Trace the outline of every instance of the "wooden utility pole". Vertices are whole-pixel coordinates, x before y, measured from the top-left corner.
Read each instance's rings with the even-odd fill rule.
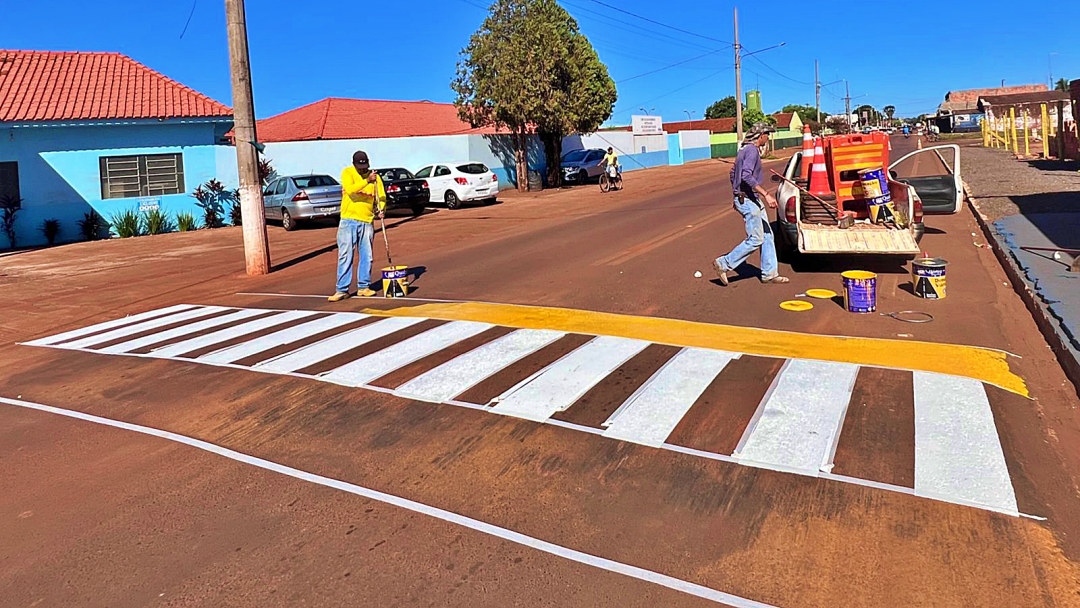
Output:
[[[820,124],[821,120],[820,113],[820,97],[821,85],[819,75],[819,64],[818,60],[815,60],[815,96],[817,116],[816,120]]]
[[[739,43],[738,28],[738,16],[737,7],[734,10],[734,40],[735,68],[735,89],[736,111],[736,122],[738,142],[737,147],[741,144],[744,135],[743,122],[742,90],[741,87],[741,48]]]
[[[247,275],[264,275],[270,272],[270,262],[261,182],[258,170],[258,155],[247,37],[244,0],[225,0],[232,86],[234,125],[233,129],[240,186],[239,191],[246,265]]]

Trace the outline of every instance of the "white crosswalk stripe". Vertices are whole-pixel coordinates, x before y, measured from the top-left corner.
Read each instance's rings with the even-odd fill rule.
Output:
[[[243,309],[228,314],[200,321],[157,333],[119,343],[100,349],[103,353],[113,354],[132,352],[148,346],[191,334],[236,322],[255,316],[266,314],[266,311]]]
[[[636,381],[638,388],[597,428],[570,421],[590,418],[551,417],[576,405],[584,395],[651,344],[646,341],[599,335],[534,373],[512,371],[514,364],[567,336],[561,331],[519,328],[453,357],[391,389],[398,397],[478,408],[504,415],[554,424],[624,441],[753,466],[856,483],[859,479],[830,474],[859,365],[796,359],[786,361],[751,419],[739,418],[742,436],[733,454],[714,454],[668,443],[670,436],[686,417],[713,382],[725,382],[724,371],[741,353],[699,348],[683,348],[648,378]],[[370,318],[362,313],[328,313],[179,305],[37,339],[27,345],[109,354],[179,360],[233,366],[242,361],[259,361],[247,368],[268,373],[295,373],[336,357],[344,361],[313,379],[361,387],[424,358],[441,353],[494,327],[484,322],[450,321],[349,360],[344,354],[427,320],[419,317],[386,317],[350,330],[346,326]],[[977,380],[914,371],[915,461],[913,490],[891,486],[892,490],[1017,515],[1016,498],[986,390]],[[487,404],[456,402],[462,394],[501,373],[500,386],[513,386]],[[189,360],[182,356],[229,342],[233,344]],[[866,486],[891,489],[879,480],[862,480]],[[326,336],[308,345],[298,345],[321,335]],[[157,346],[147,354],[133,352]]]
[[[361,358],[322,374],[323,378],[329,381],[350,386],[361,386],[404,366],[489,329],[494,326],[484,323],[457,321],[434,328],[365,357]]]
[[[151,354],[156,357],[167,358],[181,356],[199,350],[210,347],[278,325],[288,323],[313,316],[318,313],[307,311],[282,311],[269,316],[244,323],[235,326],[154,349]]]
[[[336,328],[365,319],[367,315],[356,313],[336,313],[330,316],[318,319],[265,335],[198,357],[197,361],[212,364],[230,364],[278,347],[299,341]]]
[[[183,304],[161,309],[153,310],[105,322],[24,343],[31,346],[47,346],[70,340],[123,325],[130,324],[190,309],[197,308],[193,305]]]
[[[915,419],[915,492],[924,496],[967,501],[1012,513],[1017,511],[1016,499],[988,399],[981,383],[969,379],[922,372],[914,372]]]
[[[217,306],[205,306],[173,313],[166,316],[158,317],[133,325],[126,326],[113,330],[79,339],[59,345],[64,348],[86,348],[123,338],[168,325],[196,319],[225,311],[228,308]]]
[[[766,396],[755,420],[750,425],[735,455],[744,463],[811,475],[815,475],[830,464],[859,366],[849,364],[803,360],[790,360],[786,364],[770,393]]]
[[[481,346],[423,374],[398,387],[395,391],[399,396],[433,402],[444,402],[458,396],[501,370],[563,337],[564,333],[559,331],[520,329]]]
[[[651,379],[609,418],[604,436],[654,446],[661,446],[687,412],[731,360],[738,357],[736,353],[696,348],[685,348],[653,375]]]
[[[555,413],[566,409],[609,374],[648,346],[649,342],[600,335],[508,391],[497,399],[493,412],[538,421],[546,420]]]
[[[339,355],[362,345],[424,321],[419,318],[392,317],[383,319],[356,329],[330,337],[315,343],[257,364],[255,368],[261,371],[280,373],[289,373],[297,371]]]

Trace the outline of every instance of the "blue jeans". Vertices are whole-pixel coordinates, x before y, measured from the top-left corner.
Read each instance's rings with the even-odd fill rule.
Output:
[[[778,275],[778,266],[773,234],[769,223],[768,216],[763,206],[753,198],[744,196],[735,196],[735,209],[743,216],[747,238],[733,249],[730,253],[717,259],[719,265],[723,271],[732,271],[745,262],[756,249],[761,248],[761,280],[768,280]]]
[[[359,252],[359,266],[357,274],[357,291],[368,288],[370,283],[372,260],[372,243],[374,232],[373,223],[350,219],[340,219],[337,235],[338,254],[336,291],[342,293],[348,293],[351,281],[353,265],[357,252]]]

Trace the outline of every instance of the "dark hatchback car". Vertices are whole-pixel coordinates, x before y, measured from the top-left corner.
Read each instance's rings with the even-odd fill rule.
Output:
[[[410,209],[414,215],[421,215],[429,203],[430,197],[430,188],[426,180],[415,178],[411,172],[403,168],[374,169],[383,180],[387,195],[387,210],[403,208]]]

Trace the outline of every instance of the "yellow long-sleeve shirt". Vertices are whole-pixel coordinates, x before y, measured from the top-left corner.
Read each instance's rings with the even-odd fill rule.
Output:
[[[381,179],[377,175],[374,182],[370,182],[358,173],[352,164],[343,169],[341,174],[342,196],[340,215],[341,219],[350,219],[370,223],[374,219],[375,195],[377,189],[378,195],[378,210],[384,210],[386,203],[386,194],[384,185]]]

